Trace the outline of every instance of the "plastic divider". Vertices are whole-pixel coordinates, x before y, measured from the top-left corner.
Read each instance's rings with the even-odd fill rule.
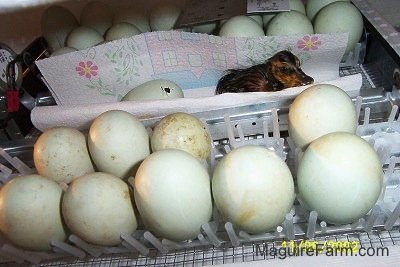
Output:
[[[163,254],[164,254],[168,253],[169,249],[165,246],[162,243],[159,239],[154,236],[151,232],[147,231],[144,234],[144,238],[147,240],[156,248]]]
[[[216,233],[216,230],[209,224],[211,223],[205,223],[207,224],[203,224],[201,228],[202,228],[208,238],[215,247],[217,247],[221,246],[222,242],[218,237]]]
[[[377,205],[375,205],[372,209],[368,218],[365,222],[364,227],[364,231],[369,232],[371,232],[372,229],[377,218],[378,218],[380,211],[380,207]]]
[[[290,240],[293,240],[295,237],[294,225],[293,220],[293,214],[289,213],[285,216],[285,220],[283,224],[284,226],[286,238]]]
[[[76,245],[94,257],[98,257],[101,255],[101,251],[98,249],[91,247],[93,246],[89,244],[81,239],[77,236],[72,234],[72,235],[69,236],[69,240]]]
[[[232,246],[237,247],[242,242],[240,242],[238,237],[234,229],[234,227],[232,223],[228,222],[226,222],[224,226],[225,226],[225,229],[231,242]]]
[[[306,234],[307,238],[311,239],[312,238],[315,236],[316,229],[316,225],[318,216],[318,213],[315,211],[311,211],[309,215],[308,223],[307,228],[307,232]]]
[[[79,258],[84,258],[86,257],[86,253],[82,250],[74,246],[68,244],[64,242],[58,240],[54,240],[50,243],[53,245],[53,250],[57,251],[61,251],[69,255]]]
[[[149,253],[149,249],[129,234],[127,233],[123,233],[122,235],[121,233],[121,238],[126,242],[124,243],[126,246],[126,243],[137,251],[141,254],[143,255],[147,255]]]

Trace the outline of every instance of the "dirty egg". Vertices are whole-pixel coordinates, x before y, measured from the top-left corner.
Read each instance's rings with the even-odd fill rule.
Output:
[[[59,127],[50,128],[41,134],[34,145],[33,156],[34,162],[37,172],[41,175],[54,180],[57,182],[69,183],[76,178],[82,175],[89,173],[94,172],[94,167],[91,160],[87,146],[87,140],[84,134],[78,130],[70,127]]]
[[[65,221],[70,231],[85,241],[93,245],[110,246],[114,246],[121,243],[121,234],[126,233],[131,234],[137,229],[137,222],[133,202],[127,183],[123,181],[118,177],[107,173],[96,172],[77,178],[65,191],[62,201],[62,213]]]
[[[260,146],[243,146],[233,150],[223,157],[220,162],[216,165],[212,179],[212,190],[215,203],[222,216],[238,228],[249,233],[262,233],[273,230],[283,222],[287,213],[291,210],[295,197],[294,184],[291,172],[285,162],[273,151]]]
[[[212,141],[202,121],[193,115],[181,112],[177,112],[168,115],[161,119],[159,123],[154,128],[151,138],[151,147],[153,152],[168,148],[174,148],[183,150],[191,154],[200,160],[204,160],[208,158],[210,154],[212,145],[211,144]]]
[[[92,123],[89,130],[88,141],[89,152],[95,164],[99,171],[110,173],[123,179],[127,179],[129,176],[134,175],[139,165],[150,153],[150,143],[148,134],[143,124],[133,115],[128,112],[121,110],[109,110],[99,115]]]

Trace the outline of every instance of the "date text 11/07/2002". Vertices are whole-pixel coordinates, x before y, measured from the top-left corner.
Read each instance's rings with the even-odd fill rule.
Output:
[[[320,242],[316,241],[302,240],[298,242],[290,241],[283,241],[281,246],[273,246],[270,244],[255,244],[256,256],[269,257],[284,259],[293,256],[320,256],[318,255],[335,256],[389,256],[389,247],[361,247],[358,241],[326,241]]]

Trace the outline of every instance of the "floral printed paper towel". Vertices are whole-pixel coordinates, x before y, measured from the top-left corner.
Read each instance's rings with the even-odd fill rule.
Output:
[[[50,58],[40,60],[36,62],[58,105],[72,105],[94,103],[104,103],[117,102],[129,91],[135,87],[149,80],[156,79],[168,79],[177,83],[184,91],[185,97],[213,96],[213,89],[202,92],[202,88],[213,88],[226,69],[247,67],[264,61],[280,50],[289,50],[298,56],[301,61],[303,70],[318,82],[334,80],[339,78],[339,64],[342,58],[346,47],[348,35],[346,33],[285,36],[272,36],[248,38],[230,38],[204,34],[175,31],[161,31],[144,33],[131,37],[102,44],[92,48]]]

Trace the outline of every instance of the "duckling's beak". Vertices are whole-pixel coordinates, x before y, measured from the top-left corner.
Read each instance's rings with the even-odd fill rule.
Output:
[[[304,73],[302,73],[302,75],[300,77],[301,82],[301,86],[308,85],[314,83],[314,79],[313,78],[309,76]]]

